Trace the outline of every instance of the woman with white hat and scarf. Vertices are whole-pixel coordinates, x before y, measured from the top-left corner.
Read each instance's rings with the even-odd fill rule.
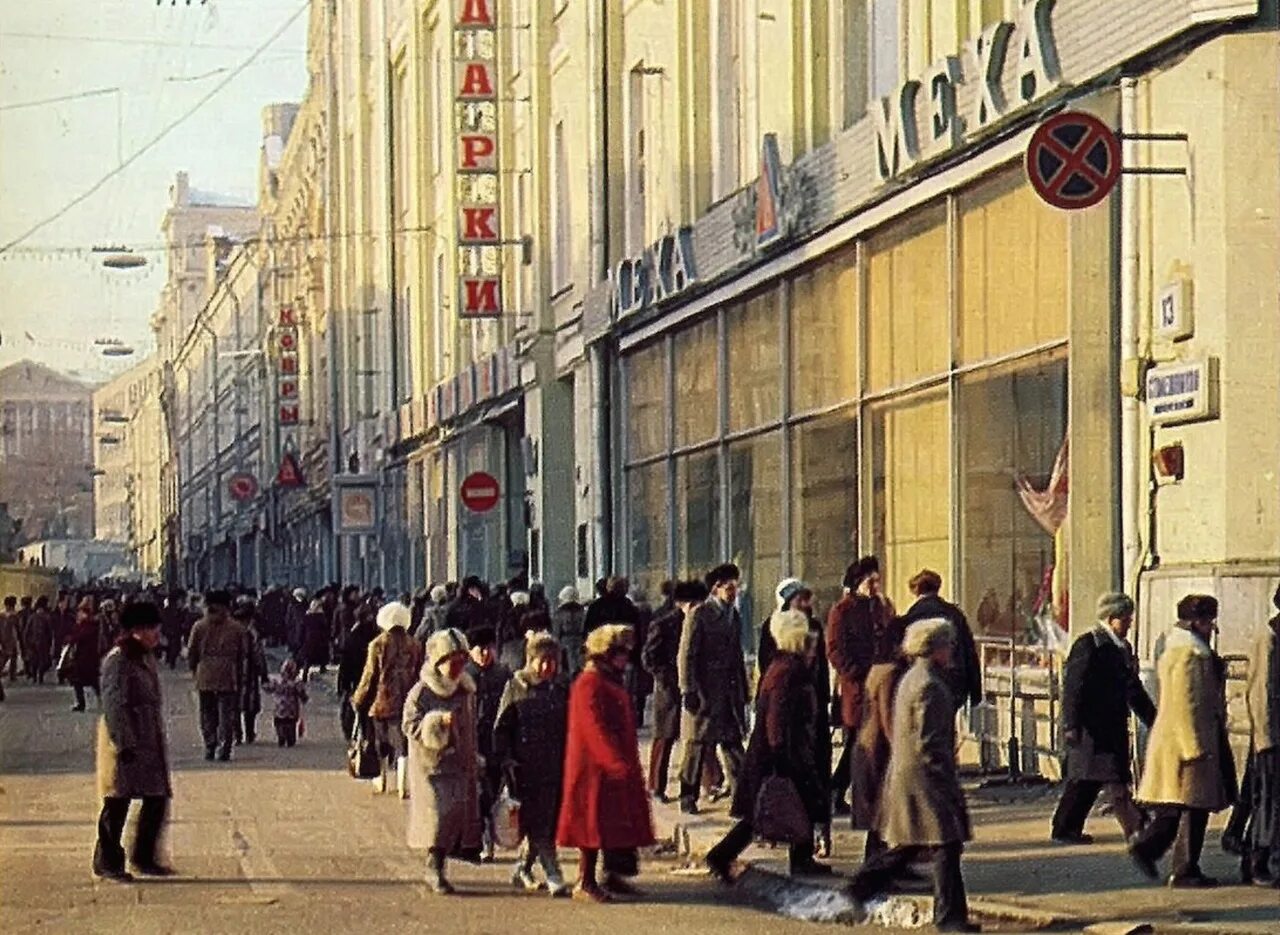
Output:
[[[382,768],[375,782],[375,792],[382,793],[387,790],[389,774],[395,773],[400,797],[407,798],[407,741],[401,727],[405,701],[418,676],[423,654],[422,645],[408,632],[411,616],[409,608],[399,601],[391,601],[378,610],[376,623],[381,632],[369,645],[365,664],[360,681],[352,697],[352,705],[357,711],[371,719]]]
[[[478,755],[476,737],[475,684],[465,671],[468,655],[467,637],[455,629],[442,629],[427,640],[420,678],[405,700],[402,728],[409,742],[409,801],[408,846],[429,851],[427,882],[437,894],[451,894],[456,891],[446,877],[446,857],[453,856],[479,861],[481,829],[478,795]]]

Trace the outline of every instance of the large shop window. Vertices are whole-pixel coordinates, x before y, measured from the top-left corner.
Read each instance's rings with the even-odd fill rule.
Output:
[[[857,414],[851,410],[797,425],[792,434],[792,477],[791,481],[794,573],[812,588],[822,608],[829,608],[840,596],[843,572],[857,551],[858,508],[857,499]]]
[[[1032,191],[1019,170],[1000,175],[961,197],[959,230],[961,267],[959,313],[959,362],[972,363],[1066,338],[1068,286],[1068,214],[1046,206]]]
[[[854,399],[858,391],[857,301],[858,281],[855,249],[847,248],[798,276],[792,281],[790,326],[792,398],[792,411],[803,412]]]
[[[773,609],[773,594],[782,573],[782,436],[780,431],[774,431],[729,445],[729,510],[730,554],[742,571],[743,592],[740,609],[748,630],[759,627],[762,621]]]
[[[717,320],[710,316],[698,324],[675,335],[675,367],[676,395],[671,408],[674,413],[676,445],[682,446],[694,444],[711,439],[717,433],[719,424]]]
[[[632,460],[651,456],[667,449],[667,393],[666,344],[661,340],[628,356],[625,363],[628,400],[626,425],[627,457]]]
[[[1033,628],[1036,614],[1051,608],[1053,570],[1066,560],[1054,546],[1062,542],[1037,521],[1019,493],[1020,482],[1038,491],[1050,490],[1067,429],[1067,365],[1065,358],[970,374],[960,380],[957,399],[961,484],[960,525],[964,601],[979,633],[1024,638]]]
[[[629,552],[629,566],[632,583],[650,597],[658,596],[661,583],[666,578],[668,566],[668,536],[670,513],[668,497],[668,462],[664,460],[628,470]]]
[[[739,431],[778,421],[781,413],[781,370],[778,292],[776,288],[755,296],[744,304],[726,309],[728,372],[729,431]]]
[[[870,451],[872,528],[875,553],[881,557],[886,593],[902,610],[912,601],[906,584],[915,573],[928,566],[949,580],[950,556],[950,474],[948,402],[945,392],[935,391],[893,400],[870,407],[868,442]]]
[[[929,207],[884,230],[868,242],[868,308],[867,325],[869,389],[880,390],[900,386],[947,371],[949,365],[950,325],[948,310],[948,242],[945,207]]]
[[[720,529],[721,501],[718,454],[714,449],[680,457],[675,460],[676,539],[677,545],[676,567],[681,578],[700,577],[721,560]]]

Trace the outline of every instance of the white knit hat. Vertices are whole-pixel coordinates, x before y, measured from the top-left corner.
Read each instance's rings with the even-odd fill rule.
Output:
[[[579,600],[579,594],[575,586],[569,585],[561,589],[558,595],[558,605],[562,606],[569,603],[577,603]]]
[[[379,609],[376,619],[377,626],[384,631],[388,631],[397,626],[408,629],[412,621],[410,609],[397,601],[391,601]]]

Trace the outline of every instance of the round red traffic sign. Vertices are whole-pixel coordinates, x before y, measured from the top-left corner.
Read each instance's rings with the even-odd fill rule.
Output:
[[[228,481],[229,492],[233,499],[239,502],[246,502],[253,499],[258,494],[258,482],[252,474],[240,472],[233,475]]]
[[[1092,207],[1102,201],[1113,189],[1121,174],[1121,147],[1115,132],[1101,120],[1088,113],[1068,112],[1055,115],[1040,125],[1033,134],[1026,153],[1025,167],[1029,181],[1042,200],[1056,208],[1070,210]]]
[[[496,478],[486,472],[474,472],[464,479],[460,489],[461,498],[464,505],[473,512],[482,513],[493,509],[497,504],[500,498],[500,486]]]

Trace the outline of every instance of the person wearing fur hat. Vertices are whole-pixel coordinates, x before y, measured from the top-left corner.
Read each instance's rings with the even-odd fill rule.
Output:
[[[1226,666],[1209,644],[1217,630],[1218,601],[1212,596],[1193,594],[1183,598],[1177,605],[1178,623],[1169,633],[1157,665],[1160,687],[1158,708],[1148,739],[1145,763],[1136,798],[1153,809],[1152,821],[1130,842],[1129,853],[1137,868],[1150,879],[1158,879],[1157,863],[1172,846],[1173,858],[1168,884],[1173,887],[1212,887],[1218,882],[1202,872],[1199,862],[1209,815],[1233,804],[1237,794],[1235,766],[1227,735]]]
[[[1250,751],[1245,780],[1242,784],[1241,799],[1248,797],[1247,815],[1240,834],[1243,879],[1258,885],[1280,886],[1280,613],[1270,619],[1253,644],[1246,683],[1246,698],[1250,727]],[[1280,610],[1280,589],[1276,590],[1273,601],[1276,608]]]
[[[584,663],[583,654],[583,641],[585,637],[585,609],[580,602],[577,589],[572,586],[566,586],[558,593],[557,606],[552,616],[552,633],[563,648],[565,656],[565,676],[570,679],[574,678],[582,669]]]
[[[562,653],[560,645],[547,630],[527,633],[525,665],[510,678],[500,701],[493,739],[493,759],[501,765],[511,796],[520,802],[519,821],[524,844],[511,878],[514,885],[530,891],[541,888],[533,876],[534,862],[540,863],[546,878],[546,887],[554,897],[571,895],[557,859],[555,837],[561,804],[569,691],[559,672]]]
[[[1135,610],[1133,600],[1123,593],[1104,593],[1097,602],[1097,627],[1075,639],[1064,667],[1062,722],[1067,749],[1065,786],[1052,820],[1051,835],[1054,841],[1065,844],[1089,844],[1093,839],[1082,830],[1099,792],[1106,789],[1115,815],[1127,840],[1139,831],[1146,818],[1133,802],[1129,716],[1131,710],[1149,729],[1156,715],[1156,709],[1139,679],[1136,658],[1127,640]]]
[[[499,661],[496,652],[496,634],[493,627],[481,626],[472,629],[467,635],[470,649],[467,673],[475,686],[478,751],[483,760],[481,771],[480,807],[483,823],[483,858],[486,862],[494,860],[494,841],[491,810],[497,799],[502,780],[502,763],[492,754],[493,735],[500,702],[512,672],[510,668]]]
[[[456,892],[446,875],[446,863],[450,855],[470,860],[479,859],[481,826],[478,796],[478,762],[475,682],[466,672],[469,649],[467,638],[458,630],[444,629],[430,636],[424,649],[425,658],[418,680],[405,699],[402,729],[408,741],[409,813],[407,835],[409,847],[428,850],[427,882],[434,892],[444,895]]]
[[[652,735],[646,787],[654,799],[664,803],[669,801],[667,793],[671,754],[680,735],[681,709],[678,663],[682,631],[685,623],[708,596],[707,587],[700,580],[674,583],[671,588],[672,606],[656,616],[650,625],[641,656],[641,663],[654,681]]]
[[[761,787],[768,777],[784,777],[792,782],[814,825],[824,822],[828,811],[826,774],[816,755],[820,704],[814,685],[812,666],[819,643],[806,615],[798,609],[779,610],[770,619],[771,631],[776,650],[760,681],[756,696],[754,726],[735,789],[730,815],[739,821],[707,855],[706,862],[715,877],[727,882],[731,879],[731,864],[752,841],[755,832],[753,821]],[[812,837],[802,842],[788,842],[790,870],[793,875],[830,874],[831,867],[815,862]]]
[[[361,715],[370,718],[382,765],[379,776],[374,783],[375,793],[387,791],[389,774],[394,773],[400,798],[407,798],[407,741],[401,728],[405,699],[416,681],[422,664],[423,646],[407,631],[412,618],[409,608],[397,600],[380,607],[375,621],[381,633],[370,643],[360,681],[352,696],[352,705]]]
[[[890,758],[875,827],[887,847],[865,861],[849,883],[850,896],[862,903],[883,892],[911,864],[927,856],[932,857],[934,897],[933,922],[940,931],[976,931],[978,927],[968,922],[968,906],[960,864],[964,843],[971,837],[971,828],[956,759],[955,708],[947,675],[955,642],[950,622],[942,618],[917,621],[907,628],[903,641],[903,654],[913,662],[900,682],[894,703]]]
[[[262,636],[259,631],[259,618],[252,600],[242,597],[237,600],[231,616],[244,626],[246,644],[244,677],[239,699],[239,715],[235,728],[235,744],[255,743],[257,718],[262,709],[261,686],[268,681],[269,673]]]
[[[845,797],[851,787],[850,760],[854,740],[860,727],[864,709],[865,681],[872,665],[877,634],[889,627],[895,615],[894,604],[883,594],[880,563],[875,556],[865,556],[849,566],[844,577],[842,599],[829,610],[826,632],[827,657],[836,673],[840,716],[844,739],[843,749],[833,777],[836,811],[847,814],[849,807]]]
[[[630,626],[606,624],[589,633],[585,646],[589,664],[570,689],[568,724],[562,803],[557,830],[558,845],[579,849],[579,878],[573,897],[594,902],[605,902],[639,895],[626,878],[638,874],[638,849],[654,844],[652,817],[638,754],[636,723],[624,678],[635,640]],[[597,875],[603,851],[604,879]]]
[[[700,780],[706,754],[717,751],[725,771],[729,795],[733,793],[744,754],[745,714],[748,693],[741,639],[741,621],[735,605],[739,589],[740,573],[736,565],[727,563],[712,570],[704,579],[710,595],[685,624],[682,634],[678,668],[685,717],[682,726],[684,749],[680,773],[680,810],[686,814],[696,814]]]

